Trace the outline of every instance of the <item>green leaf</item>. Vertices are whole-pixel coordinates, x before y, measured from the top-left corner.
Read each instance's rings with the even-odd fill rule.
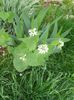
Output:
[[[18,48],[18,52],[15,52],[14,57],[13,63],[15,68],[18,72],[22,72],[31,66],[34,66],[32,67],[37,66],[44,65],[45,61],[44,57],[43,56],[38,54],[39,53],[33,52],[35,53],[31,52],[27,52],[23,49],[22,51],[20,47],[20,51]],[[25,56],[23,55],[26,54],[26,56],[24,61],[19,58],[21,57]]]
[[[54,27],[54,28],[52,33],[50,37],[51,38],[55,37],[56,33],[57,35],[58,29],[58,25],[56,21]]]
[[[14,48],[10,46],[7,46],[7,49],[9,54],[13,54],[14,50]]]
[[[59,18],[63,17],[61,16],[57,18],[53,21],[51,22],[53,23],[48,23],[48,25],[46,27],[44,32],[41,36],[39,40],[39,42],[44,43],[45,43],[50,40],[50,38],[55,38],[60,37],[60,34],[62,29],[61,27],[58,33],[58,28],[57,21],[61,19]],[[47,39],[48,37],[49,32],[50,28],[55,22],[55,25],[53,31],[49,39]]]
[[[19,18],[22,18],[24,20],[25,26],[27,29],[27,30],[30,29],[31,25],[30,24],[30,19],[26,13],[22,13],[21,17]]]
[[[34,28],[34,27],[38,29],[39,29],[40,26],[43,21],[44,17],[45,17],[47,12],[49,8],[44,8],[41,10],[40,11],[38,15],[35,19],[33,23],[32,21],[32,28]]]
[[[13,22],[13,19],[15,15],[13,12],[9,12],[8,22],[11,23]]]
[[[5,21],[7,18],[8,20],[9,14],[10,13],[2,11],[1,13],[0,11],[0,18]]]
[[[4,11],[0,12],[0,18],[5,21],[8,20],[8,22],[12,22],[14,17],[14,13],[10,11],[9,12],[5,12]]]
[[[71,31],[71,27],[70,29],[61,34],[61,37],[66,37],[69,33]]]
[[[65,38],[61,38],[63,42],[69,42],[70,40],[71,39]]]
[[[0,45],[5,46],[7,46],[10,41],[11,43],[12,39],[7,32],[6,33],[4,29],[1,29],[0,32]]]
[[[28,57],[28,62],[29,60],[28,64],[29,62],[29,66],[39,66],[44,65],[45,61],[46,61],[45,57],[46,55],[39,54],[36,50],[35,52],[29,54]]]
[[[46,27],[45,31],[44,31],[39,39],[39,43],[46,43],[48,36],[51,24],[50,26],[49,22],[48,25]]]
[[[48,38],[47,41],[48,44],[52,42],[54,40],[58,38]]]
[[[23,21],[21,20],[20,19],[17,15],[16,15],[15,19],[16,23],[14,23],[14,27],[15,31],[17,37],[19,38],[23,37],[24,33],[23,25]]]
[[[44,54],[44,55],[38,53],[38,50],[33,51],[33,52],[28,50],[24,44],[24,43],[20,45],[14,49],[13,56],[14,60],[13,61],[14,66],[17,71],[21,72],[25,70],[31,66],[37,66],[44,65],[44,64],[46,60],[46,56],[49,56]],[[22,57],[26,54],[25,60],[24,61],[21,59],[19,58]],[[30,44],[30,46],[31,46],[31,45]]]
[[[58,40],[58,38],[54,38],[54,40],[49,43],[49,46],[56,46],[58,43],[59,38]]]
[[[15,55],[13,61],[14,67],[18,72],[22,72],[26,69],[28,68],[28,64],[26,60],[24,61],[19,58],[22,57],[24,53],[22,52],[20,52],[16,54],[16,57]],[[19,53],[20,53],[20,54],[19,55]]]
[[[17,47],[15,47],[13,54],[14,60],[13,58],[13,62],[15,69],[19,72],[21,72],[25,70],[28,66],[27,60],[24,61],[19,58],[22,57],[26,54],[27,56],[27,51],[28,51],[25,46],[26,45],[22,44]]]
[[[57,33],[57,34],[54,35],[54,38],[60,38],[61,37],[62,27],[61,27]]]
[[[31,51],[35,50],[38,44],[39,36],[37,35],[38,36],[30,37],[20,38],[20,39],[23,43],[21,44],[24,44],[29,51]]]

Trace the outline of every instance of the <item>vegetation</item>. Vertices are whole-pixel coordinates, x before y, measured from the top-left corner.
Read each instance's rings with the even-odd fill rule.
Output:
[[[6,0],[1,0],[0,3],[0,46],[1,44],[0,51],[0,100],[74,100],[74,45],[73,47],[74,41],[74,7],[73,9],[74,4],[72,0],[64,0],[61,5],[52,3],[48,3],[50,4],[45,6],[45,5],[41,0],[41,2],[33,0],[28,0],[30,1],[24,0]],[[26,62],[26,56],[28,60]]]

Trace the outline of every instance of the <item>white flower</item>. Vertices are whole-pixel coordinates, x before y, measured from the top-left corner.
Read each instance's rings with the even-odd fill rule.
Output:
[[[58,48],[60,49],[64,46],[64,42],[60,39],[59,40]]]
[[[18,75],[22,76],[24,74],[21,73]]]
[[[37,35],[37,29],[35,28],[33,29],[29,29],[29,32],[28,30],[30,37],[33,36]]]
[[[4,50],[2,55],[5,56],[5,52]]]
[[[65,18],[68,19],[69,19],[69,15],[66,15]]]
[[[25,55],[20,57],[20,60],[25,61],[26,59],[26,53]]]
[[[38,50],[40,54],[44,54],[48,52],[48,45],[46,44],[42,44],[38,46]]]

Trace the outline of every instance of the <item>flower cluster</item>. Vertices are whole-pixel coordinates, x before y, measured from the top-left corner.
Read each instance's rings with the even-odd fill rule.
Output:
[[[38,51],[40,54],[44,54],[48,52],[48,45],[46,44],[42,44],[38,46]]]
[[[59,40],[58,48],[60,49],[64,46],[64,42],[60,39]]]
[[[26,53],[25,55],[20,57],[20,60],[25,61],[26,59]]]
[[[28,30],[30,37],[37,35],[37,29],[35,28],[33,29],[29,29],[29,32]]]
[[[65,19],[66,17],[67,21],[69,18],[74,19],[74,15],[66,15]]]

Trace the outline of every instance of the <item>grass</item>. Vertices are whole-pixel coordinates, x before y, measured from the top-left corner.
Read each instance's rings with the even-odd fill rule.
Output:
[[[74,98],[74,75],[69,73],[59,72],[58,73],[53,71],[54,72],[47,70],[45,67],[45,69],[41,67],[42,68],[33,68],[29,70],[26,70],[23,74],[22,72],[22,76],[13,69],[11,71],[12,66],[11,64],[10,68],[11,67],[9,71],[9,68],[5,68],[0,71],[0,100],[73,100]]]
[[[12,57],[11,55],[7,55],[3,57],[4,56],[0,56],[0,100],[74,100],[74,32],[74,20],[70,20],[71,19],[67,20],[62,20],[59,25],[63,24],[61,25],[65,26],[63,28],[63,30],[66,30],[71,27],[72,29],[69,35],[68,36],[71,40],[71,41],[67,43],[63,49],[60,54],[51,55],[49,58],[49,59],[46,66],[42,67],[31,68],[27,70],[22,73],[21,72],[22,76],[15,70],[12,61]]]

